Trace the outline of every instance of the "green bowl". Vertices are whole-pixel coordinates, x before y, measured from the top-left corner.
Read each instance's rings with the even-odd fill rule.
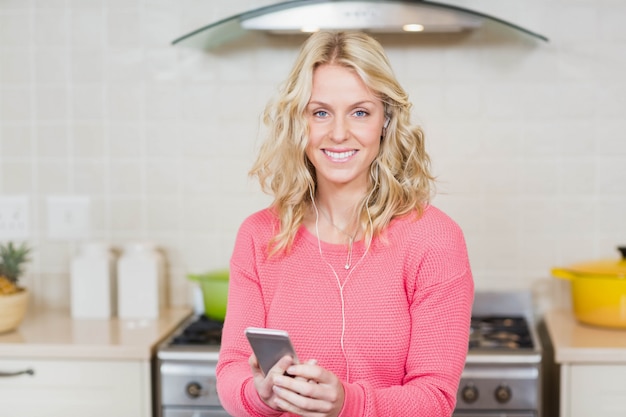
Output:
[[[201,274],[191,274],[187,275],[188,279],[198,283],[202,291],[205,310],[205,315],[213,320],[223,321],[225,317],[228,294],[229,274],[229,270],[219,270]]]

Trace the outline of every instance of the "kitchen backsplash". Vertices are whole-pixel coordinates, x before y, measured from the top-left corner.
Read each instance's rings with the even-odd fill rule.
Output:
[[[288,72],[303,36],[249,36],[212,52],[172,46],[170,41],[187,32],[233,14],[275,2],[243,0],[225,2],[188,0],[0,0],[0,196],[27,196],[29,207],[29,241],[36,249],[24,283],[33,289],[36,305],[69,307],[69,262],[80,241],[49,238],[47,198],[59,196],[89,197],[93,239],[117,245],[136,240],[157,242],[167,257],[170,305],[191,304],[191,286],[184,274],[226,267],[240,221],[270,201],[247,175],[260,139],[259,112]],[[616,245],[626,243],[626,30],[626,3],[615,0],[531,0],[502,2],[471,0],[449,2],[511,21],[550,37],[547,44],[491,23],[469,34],[432,36],[380,36],[398,76],[414,101],[414,118],[424,127],[440,190],[433,202],[457,220],[465,231],[477,289],[533,289],[541,310],[558,300],[565,288],[550,277],[550,267],[600,257],[617,257]]]

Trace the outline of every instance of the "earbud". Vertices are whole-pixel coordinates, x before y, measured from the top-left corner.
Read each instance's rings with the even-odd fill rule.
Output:
[[[391,119],[387,116],[384,123],[383,127],[386,128],[388,127],[390,120]]]

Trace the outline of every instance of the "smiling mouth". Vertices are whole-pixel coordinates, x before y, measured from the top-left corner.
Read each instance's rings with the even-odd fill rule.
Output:
[[[333,159],[338,160],[348,159],[350,157],[356,154],[358,152],[355,150],[353,150],[341,152],[335,152],[324,149],[323,152],[328,156]]]

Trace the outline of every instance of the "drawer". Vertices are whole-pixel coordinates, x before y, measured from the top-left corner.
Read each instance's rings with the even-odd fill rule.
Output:
[[[93,417],[134,417],[151,415],[150,367],[148,363],[137,361],[113,361],[21,360],[0,360],[0,381],[0,404],[2,404],[2,415],[18,415],[22,417],[47,417],[51,416],[78,417],[88,416]],[[32,374],[24,372],[31,370]]]

